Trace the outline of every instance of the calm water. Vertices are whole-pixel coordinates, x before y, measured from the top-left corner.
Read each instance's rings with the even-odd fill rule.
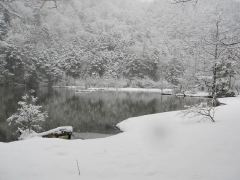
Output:
[[[60,126],[66,126],[70,125],[74,127],[74,132],[89,132],[109,134],[114,134],[120,132],[114,125],[130,117],[162,112],[177,110],[183,109],[185,105],[200,103],[204,99],[194,98],[186,98],[171,96],[162,96],[156,93],[142,93],[110,92],[105,92],[77,93],[73,90],[65,89],[53,89],[49,90],[46,88],[41,88],[36,93],[39,98],[38,103],[42,105],[44,109],[48,111],[49,117],[43,125],[44,130],[48,130]],[[7,125],[6,120],[10,115],[16,111],[17,107],[17,103],[21,98],[24,93],[24,90],[20,88],[0,88],[0,141],[11,141],[16,139],[15,131]]]

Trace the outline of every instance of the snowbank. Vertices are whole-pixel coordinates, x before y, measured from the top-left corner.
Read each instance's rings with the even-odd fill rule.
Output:
[[[195,93],[189,92],[185,92],[185,94],[179,93],[175,95],[180,96],[195,97],[209,97],[210,96],[208,92],[202,92],[200,91]]]
[[[183,94],[184,93],[179,93],[175,94],[174,91],[174,89],[166,89],[148,88],[104,88],[106,87],[100,88],[88,88],[86,89],[82,86],[53,86],[56,88],[65,88],[72,89],[76,90],[76,93],[83,93],[100,91],[113,92],[137,92],[154,93],[160,93],[164,95],[173,95],[180,96],[197,97],[209,97],[209,93],[207,92],[201,91],[193,93],[194,92],[188,91],[187,91]]]
[[[35,138],[23,141],[8,143],[0,143],[0,179],[7,180],[47,180],[51,179],[66,180],[64,179],[73,180],[77,179],[90,180],[161,180],[235,180],[240,179],[239,163],[240,161],[240,113],[239,109],[240,105],[240,97],[235,98],[220,99],[226,105],[218,107],[216,111],[216,123],[212,123],[207,121],[200,121],[196,118],[189,119],[182,116],[181,112],[170,112],[131,118],[130,118],[117,125],[125,132],[114,136],[106,138],[90,140],[74,140],[70,141],[58,139],[53,139]],[[77,162],[80,170],[80,177],[78,173]]]
[[[24,140],[32,138],[38,136],[38,133],[34,132],[36,131],[30,130],[31,131],[27,130],[23,131],[24,130],[19,129],[19,131],[21,134],[18,138],[18,140]]]
[[[175,94],[173,89],[167,89],[145,88],[96,88],[80,89],[76,86],[77,87],[73,87],[71,86],[66,88],[72,89],[76,89],[77,94],[78,93],[91,92],[101,91],[116,92],[114,91],[121,92],[137,92],[154,93],[160,93],[164,95],[175,95],[180,96],[197,97],[209,97],[209,93],[207,92],[198,92],[194,93],[190,92],[187,92],[184,94],[181,93]]]
[[[124,92],[143,92],[156,93],[160,93],[164,94],[171,95],[173,94],[173,90],[171,89],[166,89],[160,90],[162,89],[156,89],[152,88],[154,89],[142,88],[89,88],[86,90],[78,90],[78,92],[83,92],[90,91],[88,92],[99,91],[110,91],[111,93],[111,91],[115,92],[113,91]]]

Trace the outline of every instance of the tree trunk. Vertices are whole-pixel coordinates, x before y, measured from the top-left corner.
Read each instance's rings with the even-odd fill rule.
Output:
[[[218,45],[219,41],[219,21],[216,22],[216,27],[215,42],[216,43],[215,46],[214,58],[213,73],[212,91],[213,103],[212,105],[215,106],[217,106],[217,62],[219,54],[219,43]]]

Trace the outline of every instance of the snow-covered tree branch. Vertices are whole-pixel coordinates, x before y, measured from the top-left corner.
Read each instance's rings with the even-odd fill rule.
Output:
[[[17,112],[8,118],[7,121],[9,124],[10,125],[15,126],[22,132],[26,131],[30,133],[34,132],[32,131],[37,131],[41,130],[41,122],[45,121],[47,117],[47,112],[42,112],[41,110],[42,106],[36,105],[37,98],[31,95],[30,95],[27,94],[22,97],[22,101],[19,101],[18,103],[19,107],[17,110]]]

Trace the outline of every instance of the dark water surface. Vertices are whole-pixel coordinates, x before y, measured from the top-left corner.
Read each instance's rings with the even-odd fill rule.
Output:
[[[48,130],[60,126],[73,126],[75,132],[90,132],[108,134],[114,134],[120,132],[114,125],[130,117],[138,116],[155,113],[177,110],[184,109],[184,106],[199,103],[206,100],[198,98],[181,97],[161,95],[158,93],[144,93],[110,92],[101,92],[81,93],[77,93],[73,90],[67,89],[54,89],[40,88],[36,93],[39,98],[38,104],[42,105],[45,110],[48,111],[49,117],[43,125],[44,130]],[[6,120],[12,114],[16,111],[18,102],[24,94],[24,88],[6,88],[0,87],[0,141],[11,141],[16,139],[15,130],[7,125]]]

